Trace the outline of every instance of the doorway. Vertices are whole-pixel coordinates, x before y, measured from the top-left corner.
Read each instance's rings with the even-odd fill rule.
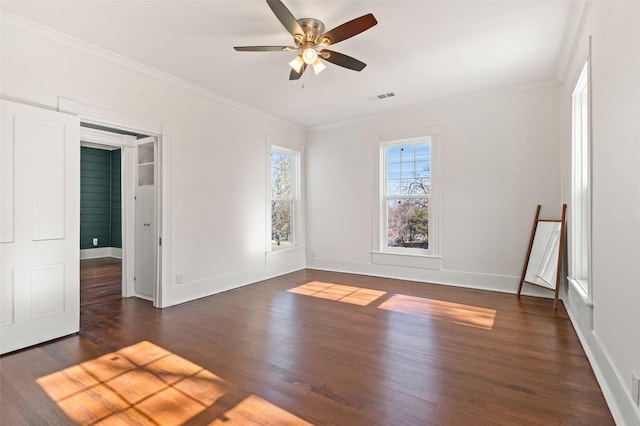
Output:
[[[80,307],[120,299],[123,294],[122,265],[122,181],[122,149],[118,146],[88,143],[81,133],[80,162]]]
[[[95,162],[83,168],[82,173],[90,178],[87,184],[82,186],[81,208],[81,304],[89,304],[126,297],[140,297],[156,304],[158,296],[157,291],[159,287],[157,270],[159,253],[158,226],[159,222],[157,189],[159,180],[157,162],[157,138],[126,130],[88,125],[82,122],[80,130],[81,151],[92,161],[101,157],[106,158],[107,165]],[[93,166],[96,170],[84,170]],[[83,200],[83,195],[90,199]]]

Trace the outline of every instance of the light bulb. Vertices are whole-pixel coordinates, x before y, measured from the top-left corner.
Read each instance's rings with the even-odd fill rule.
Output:
[[[299,56],[296,56],[293,60],[289,62],[289,64],[297,73],[301,73],[300,72],[304,63],[303,59]]]
[[[303,50],[302,55],[302,57],[305,63],[309,65],[313,64],[317,61],[318,55],[314,47],[307,47]]]
[[[323,71],[325,68],[326,70],[326,65],[321,62],[319,58],[318,58],[314,64],[313,62],[313,65],[314,71],[316,75]]]

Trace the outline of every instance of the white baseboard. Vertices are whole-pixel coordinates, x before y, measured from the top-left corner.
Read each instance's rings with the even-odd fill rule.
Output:
[[[81,249],[80,252],[80,259],[82,260],[99,258],[106,257],[111,257],[119,259],[122,259],[122,249],[113,247],[101,247],[103,248]]]
[[[366,262],[355,262],[316,258],[307,258],[306,268],[313,269],[358,274],[444,285],[516,294],[519,286],[520,277],[507,275],[489,274],[447,270],[438,270],[385,265]],[[552,299],[555,293],[532,286],[524,286],[521,294]]]
[[[640,408],[634,404],[629,391],[625,385],[625,381],[617,369],[600,338],[592,328],[592,320],[589,315],[584,313],[585,309],[580,306],[582,299],[577,300],[576,295],[570,293],[569,297],[574,299],[565,304],[570,319],[587,356],[616,424],[622,426],[640,426]]]
[[[263,265],[233,273],[173,285],[163,288],[163,308],[197,299],[251,284],[271,278],[300,270],[305,268],[304,249],[300,248],[280,250],[265,254],[265,261]]]

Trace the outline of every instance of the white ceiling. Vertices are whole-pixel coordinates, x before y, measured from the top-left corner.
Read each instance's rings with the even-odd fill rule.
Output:
[[[572,2],[537,0],[484,1],[428,1],[424,0],[314,1],[283,0],[296,18],[313,17],[324,22],[327,30],[366,13],[373,13],[379,24],[359,35],[331,47],[368,64],[360,73],[329,64],[324,72],[315,76],[310,68],[298,82],[288,81],[289,63],[295,52],[235,52],[233,45],[292,45],[292,38],[276,18],[264,0],[82,1],[1,1],[1,9],[163,71],[232,99],[304,126],[315,126],[437,99],[554,77]],[[372,100],[376,95],[393,91],[397,96],[381,100]]]

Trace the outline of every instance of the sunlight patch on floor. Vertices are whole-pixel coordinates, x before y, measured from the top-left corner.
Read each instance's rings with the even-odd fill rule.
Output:
[[[38,383],[73,422],[84,425],[112,424],[133,425],[179,425],[197,416],[225,395],[228,385],[224,380],[209,371],[150,342],[144,341],[120,350],[37,379]],[[224,414],[216,417],[212,424],[239,425],[257,424],[254,420],[259,419],[259,424],[270,425],[288,424],[293,425],[308,425],[304,421],[282,409],[254,395],[250,395]]]
[[[241,425],[284,426],[311,426],[311,424],[267,401],[254,395],[250,395],[232,409],[226,412],[223,419],[218,419],[211,423],[210,426]]]
[[[422,316],[437,320],[447,321],[459,324],[491,330],[494,324],[496,314],[496,310],[468,305],[406,295],[396,294],[391,297],[380,305],[379,308],[395,312]]]
[[[368,305],[387,293],[382,291],[358,287],[313,281],[288,290],[290,292],[298,294],[337,301],[363,306]]]

